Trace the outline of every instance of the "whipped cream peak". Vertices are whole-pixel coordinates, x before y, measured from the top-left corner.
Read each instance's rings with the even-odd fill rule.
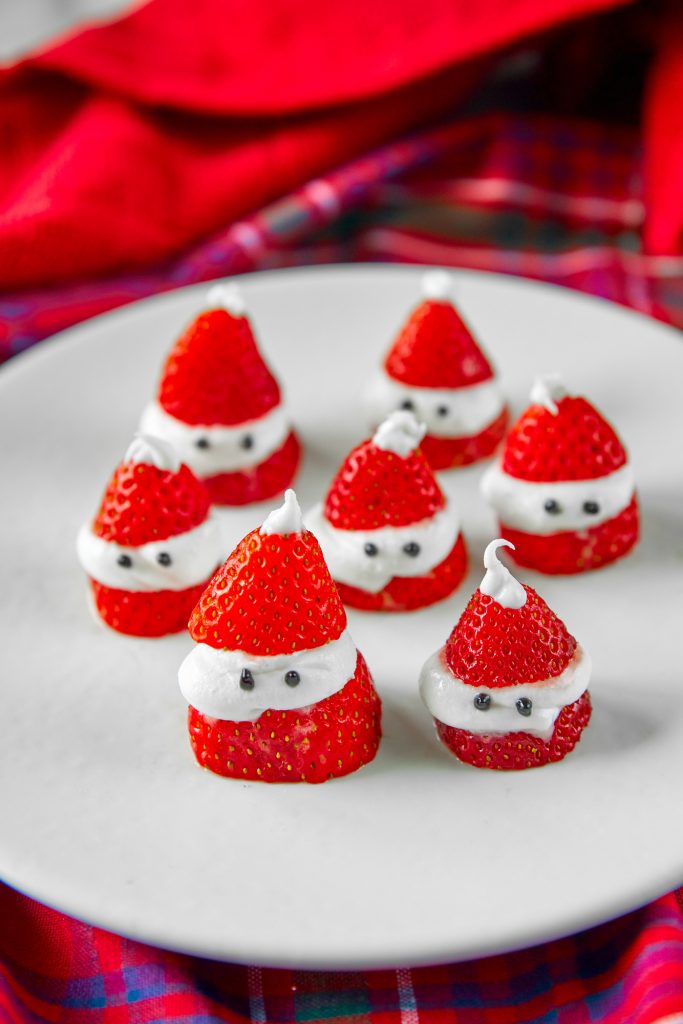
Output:
[[[484,565],[487,570],[479,589],[482,593],[491,597],[503,607],[511,609],[518,609],[524,606],[527,600],[527,594],[522,585],[514,578],[505,565],[500,562],[497,554],[498,548],[505,546],[514,550],[514,545],[509,541],[500,538],[491,541],[485,549],[484,558]]]
[[[404,458],[411,454],[419,445],[426,432],[426,426],[418,421],[412,412],[408,410],[398,410],[389,415],[379,426],[372,439],[375,446],[385,451],[390,451]]]
[[[302,533],[304,529],[302,513],[294,489],[288,489],[285,493],[283,504],[269,514],[260,529],[261,535],[270,535],[277,534],[282,535],[298,533]]]
[[[558,374],[552,373],[550,374],[542,375],[535,378],[530,394],[530,398],[532,403],[544,406],[551,414],[558,415],[558,408],[556,402],[567,396],[568,393]]]
[[[423,295],[426,299],[430,299],[438,301],[451,301],[453,297],[453,278],[451,274],[445,270],[439,269],[426,272],[422,277],[421,286]]]
[[[244,316],[246,312],[246,304],[241,290],[237,284],[229,282],[214,285],[209,290],[207,294],[207,300],[208,308],[215,308],[224,309],[234,316]]]
[[[138,433],[127,449],[124,458],[124,462],[129,463],[150,465],[162,470],[177,473],[181,465],[181,461],[173,446],[161,438],[147,434]]]

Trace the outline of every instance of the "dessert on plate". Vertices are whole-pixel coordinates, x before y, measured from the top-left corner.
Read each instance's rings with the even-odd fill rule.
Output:
[[[410,411],[394,411],[379,427],[374,435],[349,453],[336,475],[322,503],[316,505],[305,519],[317,537],[344,603],[365,610],[388,611],[412,611],[446,598],[459,586],[467,571],[467,553],[456,510],[447,500],[419,446],[425,429]]]
[[[205,590],[191,616],[188,630],[197,644],[180,666],[179,686],[189,705],[189,738],[198,763],[220,775],[247,780],[318,783],[353,772],[375,758],[381,735],[381,705],[364,659],[349,634],[345,612],[315,536],[304,527],[295,494],[288,489],[283,506],[272,512],[261,526],[244,537]]]
[[[434,719],[439,738],[458,759],[476,767],[496,769],[526,769],[561,760],[574,748],[591,716],[591,704],[587,690],[591,668],[591,659],[541,597],[530,587],[521,585],[498,559],[497,548],[511,544],[500,538],[489,543],[484,556],[486,573],[444,646],[427,660],[420,675],[420,695]]]
[[[385,358],[382,368],[373,381],[367,396],[368,409],[373,423],[377,424],[394,409],[409,409],[427,426],[421,449],[433,468],[439,470],[465,465],[489,457],[503,438],[509,416],[490,363],[453,304],[451,275],[444,271],[430,271],[423,276],[423,301],[412,311]]]
[[[207,294],[207,308],[195,318],[173,347],[163,367],[157,398],[143,411],[141,430],[167,439],[207,487],[213,502],[220,505],[240,505],[265,500],[286,490],[295,476],[301,457],[300,445],[283,405],[279,385],[260,353],[247,315],[243,296],[235,284],[214,285]]]
[[[498,462],[488,469],[482,481],[482,491],[497,513],[501,535],[514,543],[514,559],[521,565],[549,574],[571,574],[597,568],[626,555],[639,537],[639,514],[633,473],[625,448],[612,427],[586,398],[569,396],[556,376],[545,376],[534,382],[530,405],[510,430]]]
[[[96,611],[106,624],[119,632],[140,636],[158,636],[182,631],[199,596],[224,556],[221,534],[206,488],[180,460],[171,446],[161,439],[140,435],[133,441],[109,482],[95,520],[81,527],[77,542],[78,558],[89,577]]]

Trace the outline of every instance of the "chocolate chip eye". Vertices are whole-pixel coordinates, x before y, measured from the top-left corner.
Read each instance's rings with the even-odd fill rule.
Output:
[[[544,506],[545,511],[551,514],[557,514],[561,512],[561,507],[558,501],[552,498],[545,501]]]
[[[211,446],[208,438],[204,437],[199,437],[195,442],[195,446],[200,449],[207,449]]]
[[[255,683],[251,671],[246,668],[242,670],[240,680],[240,688],[247,691],[253,690]]]
[[[586,501],[583,505],[583,509],[585,513],[592,515],[598,514],[600,510],[599,504],[595,501]]]
[[[161,565],[165,567],[171,565],[172,559],[169,553],[165,552],[160,552],[157,556],[157,562]]]
[[[373,557],[377,555],[379,550],[377,546],[373,543],[369,542],[364,545],[364,550],[365,554],[369,557]]]
[[[403,551],[408,555],[412,557],[418,556],[421,550],[420,545],[415,542],[409,542],[403,546]]]
[[[247,433],[240,441],[240,445],[243,449],[248,450],[253,447],[254,443],[253,437]]]
[[[474,698],[473,702],[476,709],[483,711],[489,710],[491,703],[491,698],[489,694],[483,693],[479,693]]]
[[[285,675],[285,681],[287,685],[291,687],[295,687],[299,684],[300,680],[300,676],[298,672],[294,670],[289,670]]]
[[[128,568],[132,567],[132,559],[129,555],[125,554],[121,554],[117,560],[118,565],[124,568]]]
[[[401,402],[400,407],[401,409],[410,410],[414,410],[414,402],[410,399],[406,399]]]
[[[444,405],[439,405],[436,410],[438,417],[445,417],[450,411],[448,406]]]
[[[527,697],[521,697],[516,702],[516,708],[519,714],[525,717],[529,717],[532,713],[532,701]]]

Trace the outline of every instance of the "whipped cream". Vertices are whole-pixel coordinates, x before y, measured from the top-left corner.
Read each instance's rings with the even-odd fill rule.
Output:
[[[448,271],[439,268],[428,271],[423,274],[421,280],[421,290],[425,299],[452,302],[454,295],[455,288],[453,276]]]
[[[510,528],[537,535],[550,535],[560,532],[575,532],[599,525],[615,517],[629,505],[635,492],[635,482],[632,467],[628,463],[606,476],[587,480],[551,482],[534,482],[517,479],[503,472],[499,464],[491,466],[483,476],[481,486],[483,496],[494,508],[501,523]],[[586,505],[593,510],[586,512]]]
[[[505,406],[497,382],[493,378],[480,383],[452,389],[443,389],[409,386],[391,377],[384,371],[380,371],[373,380],[366,396],[366,404],[368,415],[373,423],[381,422],[393,410],[401,409],[407,401],[418,420],[424,424],[429,435],[434,437],[453,438],[474,436],[482,431],[498,418]]]
[[[438,651],[427,660],[420,674],[420,693],[423,701],[434,718],[446,725],[480,735],[499,735],[517,732],[528,733],[545,741],[550,739],[562,708],[575,702],[587,689],[591,671],[591,658],[581,647],[577,646],[571,661],[560,675],[539,682],[500,687],[473,686],[462,681],[451,672],[445,660],[445,647]],[[531,715],[523,716],[517,711],[516,702],[523,697],[531,700]],[[487,710],[479,710],[473,702],[478,693],[490,696],[490,703]]]
[[[148,465],[155,467],[160,470],[175,473],[180,472],[181,462],[175,449],[166,441],[161,438],[138,433],[130,444],[125,454],[123,462],[128,463]]]
[[[218,650],[205,644],[198,644],[187,656],[179,669],[179,686],[187,702],[201,713],[214,718],[232,721],[255,721],[266,709],[284,711],[307,707],[335,694],[354,676],[358,653],[349,632],[345,630],[338,639],[316,648],[277,656],[258,656],[241,651]],[[245,690],[240,685],[244,669],[251,673],[253,687]],[[286,681],[286,674],[298,672],[299,681],[293,686]]]
[[[275,534],[282,535],[301,533],[304,528],[301,510],[294,489],[288,489],[285,493],[282,506],[273,510],[266,518],[259,531],[262,535],[271,535]]]
[[[224,472],[238,471],[252,467],[262,462],[283,445],[290,431],[290,426],[284,407],[280,404],[261,417],[232,426],[202,425],[193,425],[182,422],[166,412],[155,400],[147,406],[142,415],[140,426],[141,431],[161,437],[173,445],[180,457],[201,479]]]
[[[81,564],[88,576],[105,586],[132,592],[155,592],[163,590],[179,591],[203,582],[209,578],[227,555],[218,518],[212,510],[205,521],[193,529],[166,539],[154,541],[137,547],[125,546],[93,534],[90,524],[82,526],[77,539],[77,553]],[[131,561],[129,566],[119,564],[123,555]]]
[[[334,527],[324,515],[322,504],[317,504],[305,517],[307,525],[317,538],[332,576],[336,581],[357,587],[369,593],[379,593],[394,577],[413,577],[424,576],[444,560],[456,543],[459,533],[458,519],[453,509],[447,506],[431,517],[407,526],[397,527],[387,526],[371,530],[345,530]],[[410,555],[403,549],[410,543],[418,543],[420,551],[415,555]],[[371,555],[366,554],[365,546],[371,543],[377,550]]]
[[[243,316],[246,312],[246,304],[241,290],[235,282],[226,281],[214,285],[209,289],[206,299],[208,309],[224,309],[234,316]]]
[[[390,414],[379,426],[372,439],[375,446],[382,450],[394,453],[403,458],[411,454],[419,445],[426,432],[425,424],[420,423],[412,412],[408,410],[399,410]]]
[[[530,399],[533,404],[543,405],[553,416],[558,414],[557,402],[566,397],[568,393],[558,374],[553,373],[535,377],[530,394]]]
[[[525,589],[499,560],[497,556],[498,549],[503,546],[508,547],[514,550],[514,545],[509,541],[502,539],[497,539],[490,542],[486,547],[483,560],[486,572],[479,589],[482,593],[491,597],[503,607],[511,609],[518,609],[524,606],[527,600],[527,593]]]

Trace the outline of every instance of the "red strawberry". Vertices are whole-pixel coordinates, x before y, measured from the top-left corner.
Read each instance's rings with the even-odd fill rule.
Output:
[[[493,375],[492,368],[466,325],[449,301],[425,300],[410,315],[385,359],[384,366],[390,376],[406,384],[419,387],[456,388],[489,380]]]
[[[297,472],[301,458],[301,446],[295,434],[291,431],[283,445],[260,463],[246,470],[223,473],[203,479],[213,502],[219,505],[237,506],[265,500],[281,493],[290,486]]]
[[[584,397],[566,397],[557,398],[555,413],[541,404],[530,405],[510,431],[503,452],[501,468],[508,475],[530,481],[567,481],[599,478],[617,470],[627,462],[627,455],[621,442],[612,427]]]
[[[90,580],[96,611],[107,625],[118,632],[129,635],[155,637],[180,632],[186,628],[190,612],[207,584],[208,580],[181,591],[135,592],[111,588]]]
[[[591,704],[588,692],[584,693],[576,702],[563,708],[558,716],[552,737],[547,741],[523,732],[510,733],[502,735],[479,735],[436,722],[437,733],[444,744],[459,760],[475,767],[503,770],[516,770],[536,767],[561,760],[574,749],[591,717]]]
[[[377,593],[372,593],[341,583],[337,584],[341,598],[345,605],[363,610],[380,611],[409,611],[428,606],[444,599],[456,590],[466,575],[468,564],[467,550],[462,535],[459,535],[454,547],[447,557],[427,575],[422,577],[395,577],[384,589]]]
[[[639,514],[637,500],[635,496],[626,509],[606,522],[584,530],[573,532],[562,532],[544,536],[525,533],[500,525],[501,536],[515,545],[515,551],[510,553],[517,563],[547,574],[572,574],[605,566],[626,554],[637,543],[639,536]]]
[[[247,780],[270,782],[298,782],[319,783],[354,772],[375,758],[381,735],[381,706],[363,657],[359,652],[354,676],[342,689],[330,697],[308,707],[289,711],[266,711],[254,722],[233,722],[208,717],[189,707],[190,741],[198,763],[220,775]]]
[[[467,465],[486,458],[492,454],[504,438],[509,418],[506,408],[496,419],[477,435],[467,437],[453,438],[436,437],[428,434],[422,439],[420,447],[431,468],[436,471]]]
[[[231,425],[258,418],[280,403],[280,391],[277,383],[259,351],[248,319],[244,316],[236,316],[224,309],[213,309],[199,315],[174,346],[165,363],[159,391],[159,402],[166,412],[185,423],[207,425]]]
[[[373,529],[383,526],[398,527],[408,525],[432,516],[446,505],[445,499],[423,454],[418,448],[404,458],[392,451],[378,448],[372,440],[367,440],[349,454],[332,482],[324,504],[324,515],[335,528],[350,530]]]

